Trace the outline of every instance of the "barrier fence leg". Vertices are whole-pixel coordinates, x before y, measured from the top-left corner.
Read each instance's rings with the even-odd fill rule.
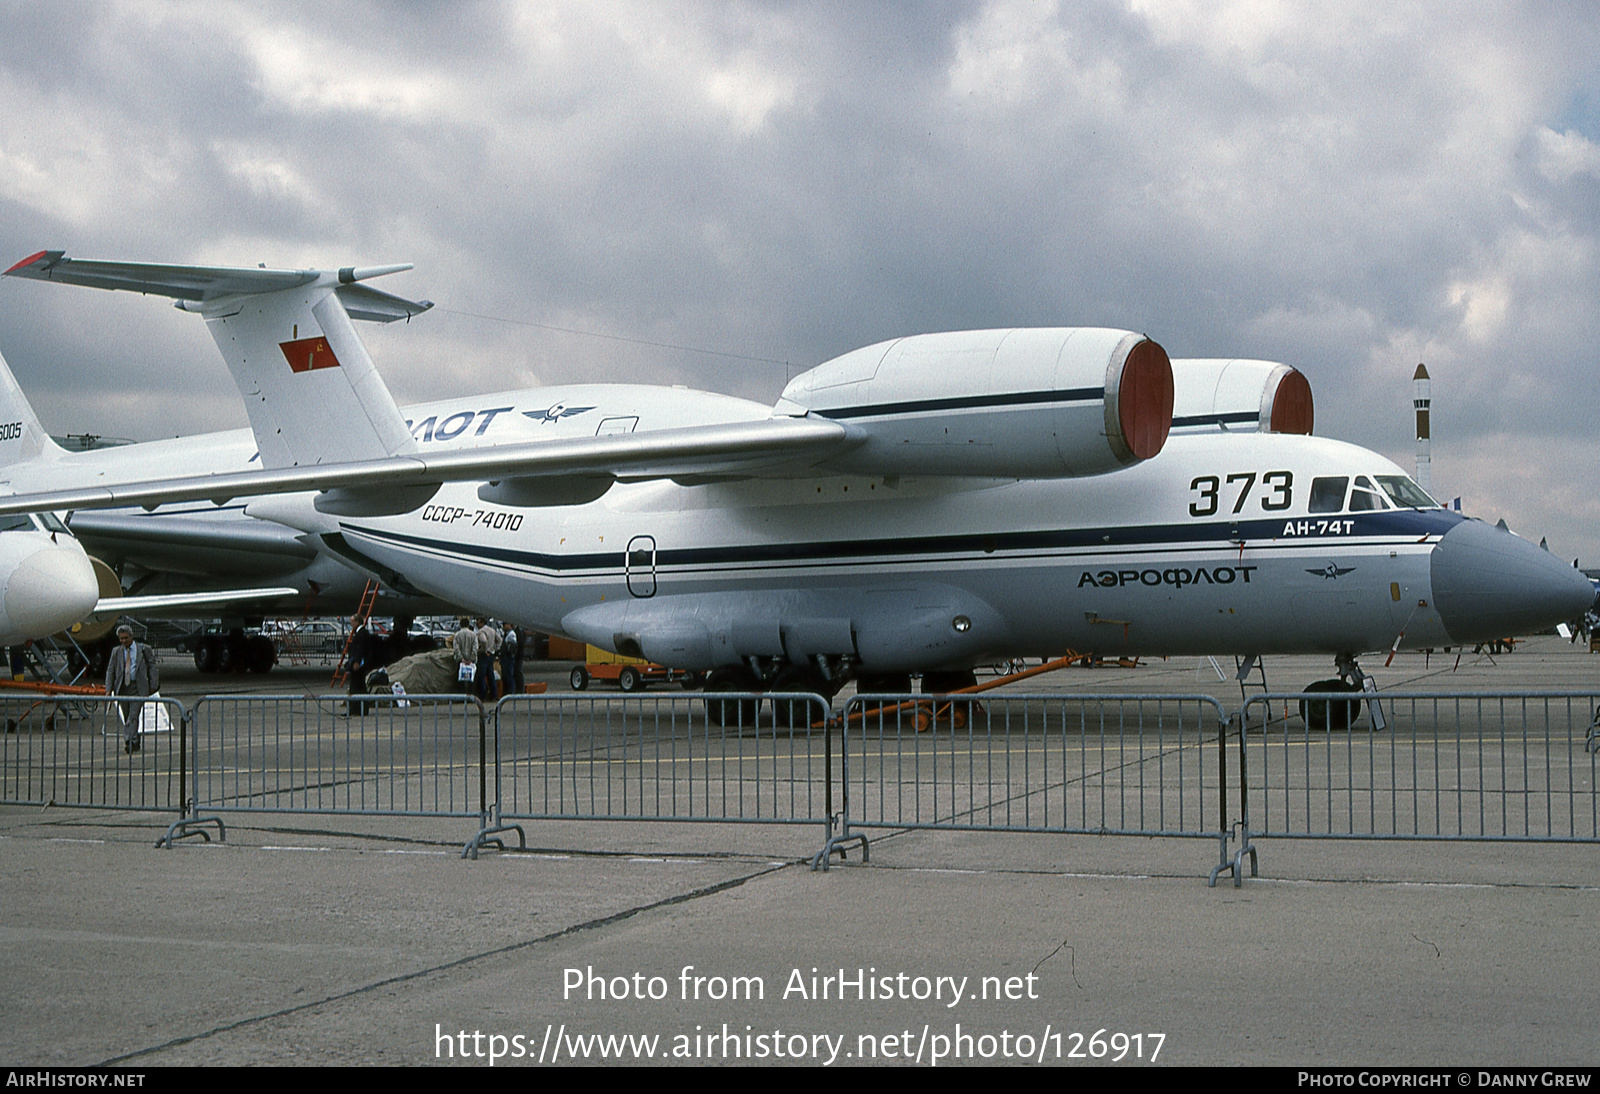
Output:
[[[188,743],[192,717],[190,711],[178,704],[179,724],[179,788],[180,818],[169,826],[164,835],[156,841],[155,848],[171,849],[178,840],[199,836],[209,843],[212,838],[203,826],[214,824],[217,829],[217,842],[226,842],[226,831],[224,822],[218,816],[200,817],[195,812],[193,799],[187,795],[188,758],[189,754]]]
[[[493,761],[495,776],[495,798],[492,809],[487,800],[487,718],[479,705],[479,792],[480,796],[479,829],[463,848],[461,858],[477,860],[480,850],[491,846],[498,850],[505,850],[505,843],[497,834],[513,831],[517,833],[520,851],[526,851],[525,831],[520,824],[505,825],[501,812],[501,799],[499,714],[500,706],[496,705]]]
[[[863,863],[871,861],[867,837],[863,834],[851,834],[849,827],[848,779],[847,751],[848,717],[842,715],[838,722],[841,729],[841,809],[836,818],[833,809],[833,778],[832,719],[825,720],[823,727],[825,750],[825,800],[824,845],[811,860],[811,869],[828,871],[833,853],[837,853],[842,861],[847,860],[846,847],[853,843],[860,845]]]
[[[505,845],[499,834],[513,831],[518,835],[519,851],[526,851],[526,839],[524,830],[520,824],[505,824],[498,813],[497,802],[494,815],[484,814],[480,816],[480,830],[465,844],[460,858],[476,860],[481,849],[492,847],[497,850],[505,850]]]
[[[1229,717],[1219,730],[1219,795],[1221,799],[1220,857],[1218,865],[1211,870],[1208,879],[1208,887],[1215,887],[1218,876],[1226,870],[1231,875],[1235,888],[1242,888],[1244,855],[1249,854],[1251,877],[1258,876],[1257,852],[1251,840],[1249,818],[1246,755],[1245,711]],[[1238,761],[1237,795],[1241,818],[1238,822],[1240,846],[1230,857],[1228,850],[1235,824],[1228,817],[1227,742],[1230,729],[1237,729]]]

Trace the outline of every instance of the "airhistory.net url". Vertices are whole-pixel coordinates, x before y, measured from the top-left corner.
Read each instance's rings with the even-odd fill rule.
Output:
[[[696,1026],[691,1034],[604,1034],[569,1032],[566,1025],[548,1024],[542,1036],[459,1031],[452,1034],[435,1025],[434,1059],[486,1060],[491,1067],[503,1061],[535,1065],[607,1060],[720,1061],[802,1060],[830,1065],[841,1060],[898,1060],[931,1066],[947,1061],[995,1060],[1014,1063],[1083,1060],[1110,1062],[1154,1062],[1164,1045],[1165,1033],[1121,1033],[1103,1029],[1087,1034],[1046,1026],[1042,1035],[1010,1032],[975,1033],[956,1022],[953,1033],[934,1031],[931,1025],[879,1034],[857,1033],[848,1049],[845,1034],[787,1033],[780,1029],[758,1031],[751,1025],[737,1031],[724,1022],[718,1031]]]

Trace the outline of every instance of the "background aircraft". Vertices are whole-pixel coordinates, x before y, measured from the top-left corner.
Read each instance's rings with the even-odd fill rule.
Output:
[[[88,618],[101,598],[96,573],[86,553],[54,514],[46,512],[33,515],[16,515],[0,518],[0,623],[0,645],[8,646],[54,634]]]
[[[933,687],[959,682],[975,663],[1069,647],[1115,654],[1329,652],[1349,678],[1361,651],[1476,641],[1570,618],[1590,602],[1589,584],[1523,540],[1439,508],[1397,466],[1369,451],[1310,436],[1311,396],[1298,374],[1267,362],[1193,362],[1174,369],[1159,345],[1133,332],[1078,328],[958,332],[906,337],[848,353],[794,378],[774,408],[708,393],[630,385],[584,385],[480,397],[400,412],[349,320],[409,318],[429,306],[374,291],[361,282],[406,267],[276,270],[85,262],[43,251],[8,271],[14,276],[167,295],[204,318],[244,397],[252,432],[95,452],[93,461],[28,448],[30,429],[0,451],[19,496],[0,510],[165,504],[286,494],[246,502],[244,514],[277,522],[413,589],[679,668],[712,669],[711,690],[896,685],[918,670]]]
[[[124,596],[108,568],[90,557],[65,525],[51,512],[0,517],[0,646],[11,646],[64,633],[83,644],[102,637],[117,619],[134,613],[163,615],[179,611],[258,610],[261,601],[295,593],[286,587],[221,590],[168,595]]]

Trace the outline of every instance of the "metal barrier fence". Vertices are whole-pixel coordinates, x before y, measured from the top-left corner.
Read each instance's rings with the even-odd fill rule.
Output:
[[[186,715],[181,702],[157,698],[131,701],[98,696],[35,696],[9,693],[0,694],[0,800],[6,803],[181,812],[185,803]],[[137,751],[128,750],[128,721],[137,719]]]
[[[526,846],[519,820],[584,819],[817,825],[823,842],[814,866],[853,843],[866,855],[868,830],[927,829],[1191,837],[1218,841],[1218,873],[1231,868],[1236,885],[1258,838],[1600,842],[1600,692],[1275,694],[1253,697],[1232,717],[1207,695],[999,695],[975,697],[857,696],[837,714],[817,695],[517,696],[501,700],[490,719],[476,699],[460,696],[207,696],[188,711],[175,700],[148,699],[137,709],[117,697],[0,695],[0,802],[169,811],[179,816],[162,843],[200,833],[227,812],[339,813],[476,819],[479,828],[462,853],[472,857],[510,831]],[[128,749],[127,717],[139,717],[138,751]],[[1233,830],[1243,837],[1229,859]]]
[[[1171,696],[1128,695],[1002,696],[989,693],[981,697],[877,695],[855,697],[844,708],[841,782],[844,788],[844,822],[837,842],[868,828],[919,828],[1196,837],[1219,842],[1219,871],[1228,868],[1227,715],[1216,699],[1201,695]]]
[[[192,757],[195,812],[335,813],[480,818],[488,814],[485,720],[481,703],[468,696],[368,696],[357,699],[332,696],[205,696],[196,702],[192,716]]]
[[[576,819],[648,821],[688,821],[820,825],[826,841],[832,811],[827,701],[816,695],[797,693],[738,694],[629,697],[624,701],[602,696],[511,696],[499,701],[493,716],[493,819],[463,851],[470,857],[494,834],[515,831],[526,846],[519,820]]]
[[[1390,691],[1342,699],[1285,694],[1255,696],[1245,705],[1239,758],[1244,794],[1241,803],[1245,838],[1299,838],[1591,842],[1600,840],[1600,802],[1596,790],[1600,693],[1503,692],[1471,695]]]

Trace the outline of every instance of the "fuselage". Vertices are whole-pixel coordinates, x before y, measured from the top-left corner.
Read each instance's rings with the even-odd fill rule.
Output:
[[[250,502],[245,512],[322,536],[443,601],[690,669],[750,661],[841,657],[872,671],[914,671],[1072,649],[1110,654],[1351,653],[1475,642],[1582,612],[1590,587],[1574,572],[1516,537],[1411,497],[1405,505],[1376,484],[1407,479],[1395,464],[1365,449],[1321,438],[1253,432],[1173,435],[1159,456],[1122,471],[1088,478],[1013,480],[902,476],[787,477],[699,483],[619,483],[588,505],[515,507],[480,501],[475,483],[445,484],[428,503],[400,516],[343,517],[317,512],[306,495]],[[761,418],[772,412],[758,403],[678,389],[590,385],[515,392],[406,408],[418,445],[459,447]],[[249,467],[256,451],[248,430],[96,453],[102,472],[124,477]],[[68,457],[52,463],[51,478],[81,479]]]
[[[1390,461],[1354,446],[1313,438],[1250,434],[1172,438],[1163,454],[1133,469],[1092,479],[1033,481],[855,478],[618,486],[596,503],[556,510],[515,511],[480,503],[471,487],[446,487],[428,506],[399,518],[343,522],[345,538],[427,588],[607,647],[632,637],[648,654],[694,668],[741,658],[850,653],[875,671],[965,665],[1000,656],[1074,650],[1133,654],[1361,652],[1401,644],[1416,648],[1477,640],[1516,620],[1442,615],[1434,594],[1434,554],[1443,538],[1470,521],[1436,507],[1351,511],[1342,496],[1334,512],[1309,511],[1314,480],[1403,475]],[[1564,589],[1565,574],[1530,547],[1518,560]]]

